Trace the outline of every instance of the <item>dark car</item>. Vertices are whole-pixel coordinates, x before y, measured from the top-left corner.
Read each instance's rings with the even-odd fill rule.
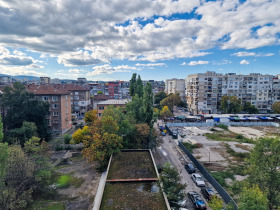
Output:
[[[173,129],[172,134],[173,139],[178,139],[178,133],[175,129],[174,131]]]
[[[188,196],[192,203],[195,209],[207,209],[206,205],[202,198],[198,193],[194,191],[190,191],[189,193],[188,191]]]
[[[188,163],[186,163],[185,166],[185,168],[189,174],[195,173],[196,171],[193,165]]]
[[[201,187],[201,192],[203,196],[204,196],[207,201],[210,201],[212,197],[215,193],[212,189],[208,188],[204,188],[206,187],[202,188]]]

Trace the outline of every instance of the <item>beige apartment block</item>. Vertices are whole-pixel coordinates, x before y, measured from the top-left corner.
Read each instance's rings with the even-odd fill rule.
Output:
[[[222,96],[222,79],[223,75],[215,72],[207,71],[209,72],[189,75],[185,80],[186,92],[186,98],[187,104],[189,111],[195,114],[210,114],[219,113],[220,104],[220,100]]]
[[[128,99],[116,100],[111,99],[111,100],[102,101],[97,104],[97,114],[99,119],[103,118],[102,117],[102,114],[104,111],[108,106],[121,107],[125,107],[126,105],[129,101]]]
[[[31,92],[34,93],[37,98],[50,104],[49,110],[49,114],[50,115],[46,116],[47,122],[50,127],[51,131],[54,133],[64,133],[71,128],[72,124],[71,117],[71,96],[68,90],[60,90],[55,88],[51,85],[44,84],[46,85],[28,85],[27,84],[26,89]]]
[[[174,93],[173,94],[179,93],[182,101],[185,101],[185,80],[183,79],[178,79],[175,78],[171,79],[167,79],[165,82],[165,92],[168,94]]]

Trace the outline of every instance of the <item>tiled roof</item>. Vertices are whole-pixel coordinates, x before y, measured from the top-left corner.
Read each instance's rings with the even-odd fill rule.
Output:
[[[60,90],[63,89],[70,91],[85,91],[89,90],[89,89],[78,84],[54,84],[53,86],[58,89]]]
[[[64,95],[69,94],[69,91],[66,89],[58,89],[53,86],[48,84],[40,85],[28,84],[30,85],[26,85],[26,90],[35,94],[36,95]]]

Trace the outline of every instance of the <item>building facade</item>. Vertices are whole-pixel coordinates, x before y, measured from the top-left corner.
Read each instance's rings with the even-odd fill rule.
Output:
[[[185,101],[185,81],[184,79],[180,79],[172,78],[174,79],[169,79],[165,81],[165,92],[168,94],[172,94],[172,93],[174,94],[179,93],[180,95],[181,100],[184,101]]]
[[[107,107],[113,105],[111,106],[118,107],[125,107],[126,105],[129,101],[128,99],[116,100],[115,100],[109,99],[111,100],[102,101],[97,104],[97,114],[99,119],[103,118],[102,117],[102,114]]]
[[[185,81],[186,89],[186,100],[189,111],[196,114],[210,114],[219,112],[220,104],[220,100],[222,96],[222,74],[217,73],[209,71],[205,73],[193,74],[188,76]]]
[[[261,113],[269,113],[273,102],[277,97],[279,92],[277,88],[279,83],[278,77],[274,77],[273,75],[264,75],[260,74],[252,73],[248,75],[238,75],[234,73],[229,73],[224,75],[214,72],[205,72],[207,73],[202,73],[190,75],[186,78],[186,98],[189,111],[195,114],[213,114],[220,113],[220,101],[223,95],[236,96],[241,99],[243,103],[248,102],[255,106],[259,111]]]
[[[50,104],[49,111],[49,115],[46,116],[47,123],[53,133],[64,133],[71,128],[72,124],[71,117],[71,96],[69,92],[70,91],[57,89],[51,85],[27,85],[26,87],[27,91],[34,93],[35,97]]]

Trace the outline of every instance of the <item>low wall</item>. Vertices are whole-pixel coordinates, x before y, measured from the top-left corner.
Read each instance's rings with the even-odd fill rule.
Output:
[[[179,142],[179,146],[189,158],[200,172],[217,191],[223,199],[227,204],[231,202],[234,206],[235,210],[237,210],[237,206],[235,202],[223,187],[213,178],[210,174],[199,162],[186,148],[181,142]]]
[[[223,124],[229,126],[271,126],[278,127],[279,125],[278,123],[272,122],[225,122],[221,123],[215,122],[195,123],[191,122],[189,123],[167,123],[166,126],[171,127],[169,126],[180,127],[212,127],[216,125]]]

